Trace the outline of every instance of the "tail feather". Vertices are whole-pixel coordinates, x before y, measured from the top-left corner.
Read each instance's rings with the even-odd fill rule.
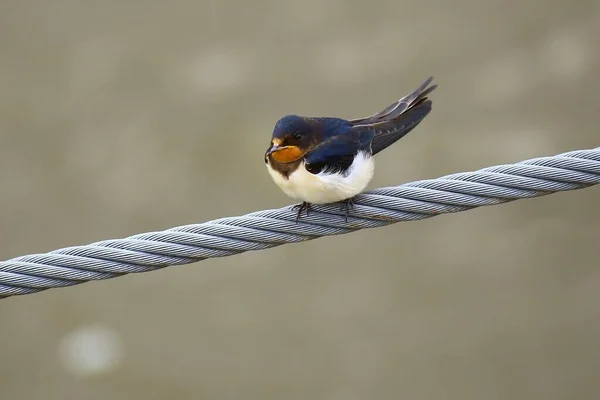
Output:
[[[394,103],[378,113],[366,118],[351,120],[354,126],[353,129],[362,130],[368,130],[373,132],[372,151],[374,155],[386,148],[407,134],[417,126],[429,113],[432,107],[432,103],[427,97],[438,85],[429,86],[434,77],[430,77],[417,89]]]

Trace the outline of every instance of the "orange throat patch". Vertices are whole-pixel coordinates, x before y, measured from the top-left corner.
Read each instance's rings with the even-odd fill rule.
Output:
[[[296,161],[302,157],[306,153],[296,146],[286,146],[272,153],[271,155],[275,161],[282,163],[290,163]]]

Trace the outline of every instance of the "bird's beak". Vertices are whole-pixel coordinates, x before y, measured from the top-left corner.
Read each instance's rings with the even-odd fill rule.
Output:
[[[267,152],[267,155],[271,155],[273,153],[278,151],[282,149],[283,147],[280,146],[280,145],[273,143]]]
[[[282,150],[286,148],[286,146],[282,146],[282,142],[281,139],[277,139],[277,138],[271,142],[271,146],[267,152],[267,155],[269,155],[273,153],[275,153]]]

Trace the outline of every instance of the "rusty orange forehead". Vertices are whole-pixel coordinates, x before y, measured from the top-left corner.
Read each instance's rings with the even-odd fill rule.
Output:
[[[296,161],[302,157],[306,153],[296,146],[286,146],[272,153],[272,157],[278,162],[283,163],[288,163]]]
[[[272,144],[276,146],[277,146],[281,145],[283,141],[281,140],[283,139],[276,138],[272,140]]]

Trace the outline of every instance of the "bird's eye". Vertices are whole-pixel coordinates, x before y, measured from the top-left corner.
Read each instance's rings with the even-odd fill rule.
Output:
[[[302,137],[301,133],[297,132],[293,134],[292,137],[297,140],[301,139]]]

